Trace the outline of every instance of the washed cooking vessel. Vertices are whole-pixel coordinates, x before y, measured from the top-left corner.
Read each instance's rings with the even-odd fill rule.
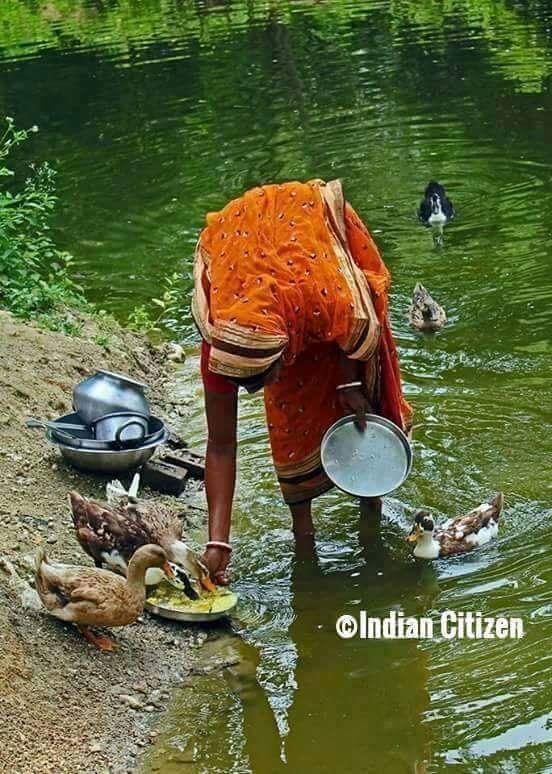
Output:
[[[138,414],[131,412],[116,412],[101,417],[92,423],[95,439],[101,441],[115,441],[118,443],[123,444],[129,441],[139,441],[145,438],[148,433],[148,416],[144,414]]]
[[[340,419],[326,432],[321,445],[321,460],[323,468],[332,482],[342,490],[354,496],[364,498],[378,497],[388,494],[403,484],[412,469],[412,449],[409,441],[403,430],[386,418],[372,414],[365,414],[366,426],[364,430],[358,429],[356,416],[347,416]]]
[[[75,443],[83,438],[89,441],[114,442],[119,446],[133,442],[143,442],[149,431],[149,418],[144,415],[139,415],[128,412],[118,412],[100,418],[90,426],[82,424],[72,423],[66,417],[53,421],[40,420],[33,418],[28,419],[26,423],[28,427],[35,427],[52,430],[57,437],[78,446],[84,446],[85,443]],[[67,415],[77,421],[79,414]]]
[[[150,416],[147,422],[147,432],[145,436],[139,438],[122,441],[111,441],[97,440],[91,427],[77,424],[79,416],[75,413],[62,416],[52,421],[44,421],[33,419],[27,420],[27,427],[39,427],[51,432],[51,440],[76,448],[103,450],[115,450],[123,448],[135,448],[146,445],[159,440],[165,435],[167,429],[163,421],[158,417]]]
[[[46,433],[47,439],[58,447],[63,458],[75,468],[85,471],[100,473],[121,473],[131,471],[140,467],[152,456],[159,445],[166,443],[170,432],[165,428],[164,433],[160,438],[135,448],[104,449],[90,448],[80,448],[69,445],[55,438],[54,432],[48,429]]]
[[[79,383],[73,390],[73,405],[80,418],[88,425],[92,425],[97,419],[119,412],[130,412],[134,414],[149,416],[150,410],[149,404],[144,394],[146,385],[123,375],[99,369],[96,374]]]

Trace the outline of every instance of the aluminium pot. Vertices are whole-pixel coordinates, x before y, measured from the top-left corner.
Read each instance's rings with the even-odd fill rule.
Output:
[[[144,394],[147,385],[134,380],[127,376],[99,369],[96,374],[77,384],[73,391],[73,407],[85,424],[91,425],[97,420],[104,416],[119,412],[128,412],[149,417],[150,413],[149,404]]]
[[[129,441],[142,441],[148,433],[148,417],[144,414],[138,414],[130,412],[117,412],[103,416],[96,420],[92,424],[95,439],[99,441],[115,441],[121,445]]]
[[[93,450],[118,450],[122,447],[131,449],[147,445],[162,438],[167,430],[163,421],[157,417],[150,416],[147,423],[147,432],[145,436],[140,438],[121,441],[123,442],[98,440],[94,436],[93,429],[89,427],[79,430],[66,430],[65,428],[76,422],[78,415],[74,413],[57,418],[50,426],[50,431],[54,442],[77,448]]]
[[[136,448],[114,449],[107,450],[101,449],[80,448],[67,445],[55,439],[51,430],[47,430],[46,436],[49,441],[58,447],[63,458],[74,467],[83,471],[108,474],[117,473],[123,473],[134,470],[142,466],[154,453],[157,448],[168,440],[169,433],[166,429],[161,438]]]

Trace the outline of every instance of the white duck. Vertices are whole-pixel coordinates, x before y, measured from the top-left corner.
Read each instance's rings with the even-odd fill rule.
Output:
[[[449,520],[437,528],[433,518],[427,511],[418,511],[411,531],[407,538],[408,542],[415,543],[414,556],[418,558],[431,560],[467,552],[486,544],[498,536],[498,523],[502,512],[504,501],[503,493],[499,493],[488,503],[484,503],[469,513]]]

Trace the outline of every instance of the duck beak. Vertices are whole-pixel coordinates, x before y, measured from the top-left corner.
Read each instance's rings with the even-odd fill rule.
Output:
[[[177,580],[176,575],[168,561],[167,561],[163,564],[162,569],[163,571],[167,577],[169,581],[173,581]]]
[[[208,574],[200,576],[200,583],[203,588],[208,591],[212,592],[216,591],[217,587],[213,582]]]
[[[421,529],[419,525],[415,525],[409,535],[404,539],[410,543],[417,543],[418,539],[421,534],[423,530]]]

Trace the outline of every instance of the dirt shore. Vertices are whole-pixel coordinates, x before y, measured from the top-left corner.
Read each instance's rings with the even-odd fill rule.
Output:
[[[192,651],[197,635],[167,622],[160,622],[145,614],[136,625],[113,631],[119,648],[112,654],[101,654],[84,641],[72,626],[62,624],[41,611],[26,609],[5,568],[0,570],[0,712],[2,732],[0,771],[15,774],[47,772],[134,772],[140,754],[155,737],[155,728],[170,697],[170,688],[193,670]],[[106,481],[72,471],[63,464],[56,450],[47,444],[41,431],[28,430],[24,423],[27,416],[54,417],[70,411],[72,385],[100,367],[128,373],[152,385],[150,397],[156,413],[166,417],[176,408],[167,404],[165,389],[170,376],[164,347],[153,347],[134,335],[113,325],[108,337],[92,320],[83,319],[83,337],[73,338],[16,322],[10,315],[0,312],[0,556],[12,563],[21,577],[31,577],[30,567],[37,545],[46,542],[49,557],[74,563],[90,564],[74,538],[66,496],[71,488],[102,499]]]

